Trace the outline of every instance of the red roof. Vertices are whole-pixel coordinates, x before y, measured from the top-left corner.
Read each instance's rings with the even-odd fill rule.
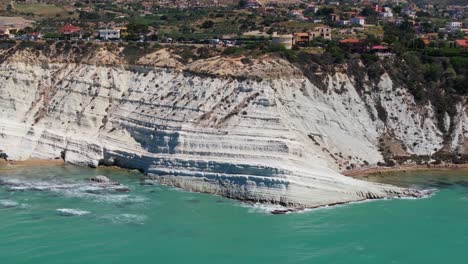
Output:
[[[375,50],[384,50],[388,49],[388,47],[381,45],[375,45],[377,46],[373,46],[372,49]]]
[[[64,26],[59,29],[59,33],[64,34],[69,34],[76,33],[81,31],[81,28],[73,26],[74,25],[68,24]]]
[[[348,43],[360,43],[361,41],[361,40],[353,38],[349,38],[351,39],[344,39],[339,41],[339,43],[347,44]]]
[[[457,46],[463,47],[464,48],[468,48],[468,39],[459,39],[461,40],[457,40],[455,41]]]
[[[421,39],[425,45],[429,45],[430,43],[429,39],[427,38],[421,38]]]

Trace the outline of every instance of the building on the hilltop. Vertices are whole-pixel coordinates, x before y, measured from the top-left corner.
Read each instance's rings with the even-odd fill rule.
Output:
[[[24,41],[34,41],[38,40],[42,38],[42,35],[40,33],[36,32],[30,32],[32,33],[28,33],[15,37],[18,39]]]
[[[460,48],[466,52],[468,52],[468,36],[464,36],[466,37],[464,39],[460,39],[455,41],[455,46]]]
[[[291,34],[278,34],[277,32],[273,32],[272,39],[272,43],[273,45],[277,45],[285,47],[287,49],[291,49],[294,43],[293,38],[295,37]]]
[[[380,17],[384,18],[385,19],[390,19],[394,17],[393,12],[391,8],[389,7],[384,7],[380,13],[379,12]]]
[[[462,22],[454,21],[449,21],[451,22],[447,22],[446,25],[445,29],[450,32],[452,32],[460,30],[462,27]]]
[[[401,12],[401,14],[405,15],[411,18],[415,18],[416,16],[416,11],[413,10],[409,8],[404,8]]]
[[[329,40],[331,39],[331,28],[327,26],[317,26],[319,27],[315,27],[313,31],[306,32],[302,32],[294,33],[293,36],[293,44],[296,45],[304,45],[316,38],[321,38]]]
[[[319,26],[314,28],[314,31],[309,32],[312,34],[312,38],[320,37],[324,39],[331,40],[331,28],[327,26]]]
[[[79,27],[74,26],[70,24],[68,24],[64,26],[60,28],[59,28],[58,32],[63,35],[67,38],[77,37],[81,38],[82,36],[82,29]]]
[[[339,23],[339,25],[346,26],[350,25],[350,20],[340,20]]]
[[[305,45],[310,42],[311,38],[311,37],[309,32],[298,32],[293,34],[293,44],[298,45]]]
[[[340,20],[340,16],[337,14],[334,13],[330,14],[330,20],[333,22],[338,22]]]
[[[261,7],[261,3],[260,5],[259,1],[255,0],[247,0],[244,7],[247,8],[257,8]]]
[[[390,48],[388,46],[384,45],[375,45],[373,46],[372,46],[370,50],[375,53],[386,53],[390,52]]]
[[[72,34],[81,32],[81,28],[79,27],[74,26],[70,24],[68,24],[64,26],[60,28],[59,28],[58,32],[62,34]]]
[[[425,45],[423,46],[427,46],[425,47],[429,46],[430,42],[429,38],[425,37],[422,37],[420,38],[421,42]]]
[[[12,35],[9,28],[0,28],[0,39],[9,39],[13,37],[13,33]]]
[[[310,11],[314,13],[317,13],[319,9],[319,6],[314,4],[309,4],[306,9],[308,11]]]
[[[360,52],[358,53],[366,52],[368,48],[367,45],[366,41],[364,40],[353,38],[349,38],[351,39],[344,39],[339,41],[339,46],[343,49],[349,52]]]
[[[98,31],[99,37],[100,39],[107,40],[115,40],[120,39],[120,30],[116,29],[104,29]]]
[[[354,17],[350,19],[350,24],[353,25],[357,25],[364,26],[365,24],[365,18],[361,16],[357,16],[359,17]]]
[[[120,37],[123,38],[127,36],[128,36],[128,31],[127,27],[121,26],[119,27],[114,27],[114,30],[119,30],[120,34]]]
[[[348,20],[354,17],[358,16],[358,13],[356,12],[351,11],[347,12],[344,12],[342,16],[344,19],[348,19]]]

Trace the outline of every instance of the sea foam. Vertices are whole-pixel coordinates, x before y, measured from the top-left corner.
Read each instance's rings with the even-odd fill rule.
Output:
[[[19,206],[19,203],[15,201],[11,200],[0,200],[0,208],[10,208]]]
[[[76,209],[62,208],[61,209],[57,209],[58,214],[65,216],[81,216],[90,214],[91,212],[83,210]]]

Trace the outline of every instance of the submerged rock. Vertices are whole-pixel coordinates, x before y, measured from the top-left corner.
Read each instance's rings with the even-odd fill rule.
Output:
[[[110,179],[105,176],[101,175],[99,175],[89,179],[91,182],[102,183],[110,184],[111,183]]]
[[[112,181],[108,178],[107,177],[102,175],[98,175],[89,179],[89,180],[92,184],[92,186],[96,186],[100,188],[86,190],[86,192],[91,193],[97,194],[107,192],[129,192],[130,190],[129,188],[117,182]]]

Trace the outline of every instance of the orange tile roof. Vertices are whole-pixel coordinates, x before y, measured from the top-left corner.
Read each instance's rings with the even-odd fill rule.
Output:
[[[349,38],[351,39],[345,39],[338,41],[341,43],[360,43],[361,41],[361,40],[353,38]]]
[[[425,45],[429,45],[430,43],[429,39],[425,38],[421,38],[421,39]]]
[[[457,45],[464,48],[468,48],[468,39],[459,39],[461,40],[457,40],[455,41]]]
[[[73,26],[74,25],[68,24],[64,26],[59,29],[59,33],[66,34],[76,33],[82,30],[81,29],[81,28]]]

